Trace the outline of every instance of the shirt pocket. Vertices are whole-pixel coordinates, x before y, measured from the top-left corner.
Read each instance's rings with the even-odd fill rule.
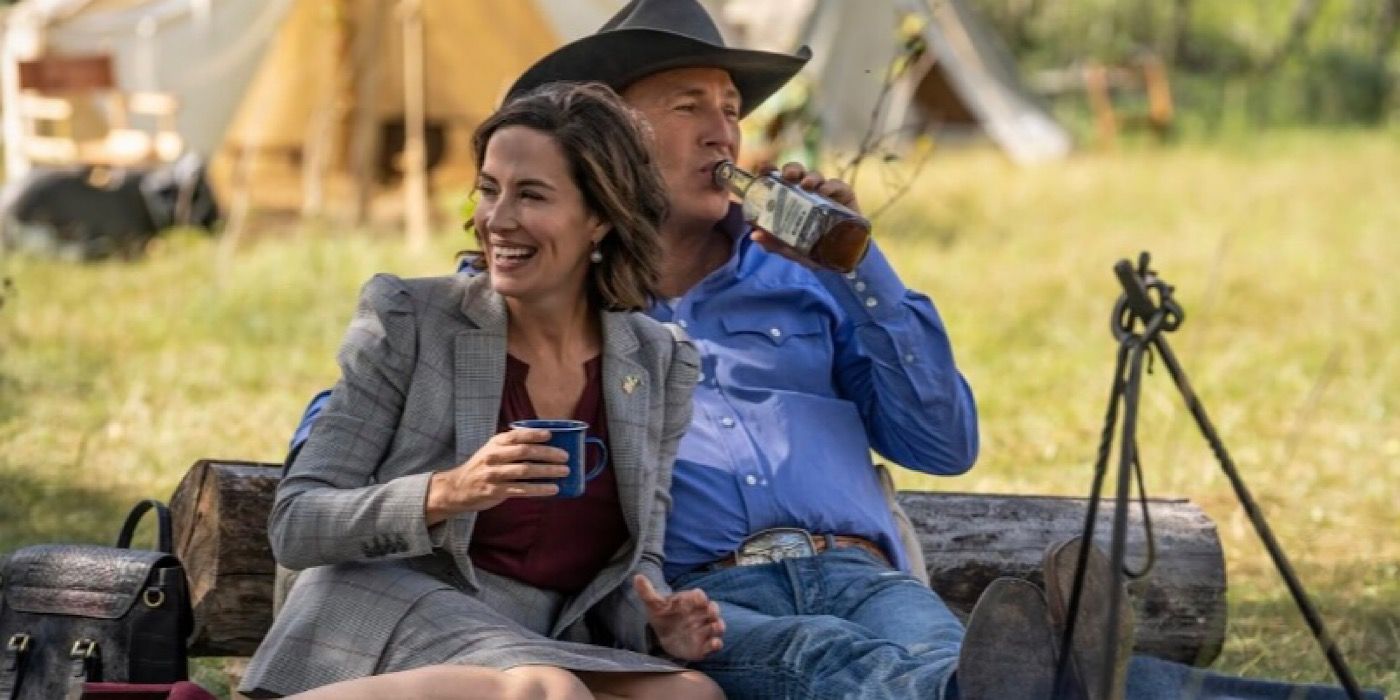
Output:
[[[832,391],[833,352],[831,343],[821,318],[813,315],[745,314],[721,317],[721,324],[727,335],[724,347],[725,360],[718,369],[718,378],[724,385],[752,390],[830,395]]]
[[[778,347],[783,346],[793,339],[813,340],[812,336],[822,336],[824,329],[821,319],[811,316],[792,316],[769,319],[746,315],[740,316],[722,316],[721,323],[726,333],[752,340],[752,336],[762,337],[772,346]]]

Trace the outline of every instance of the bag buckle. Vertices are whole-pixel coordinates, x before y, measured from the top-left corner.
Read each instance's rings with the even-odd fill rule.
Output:
[[[11,636],[7,643],[7,651],[19,653],[24,653],[28,650],[31,640],[30,635],[23,633],[16,633]]]
[[[735,552],[734,557],[735,565],[739,566],[772,563],[788,559],[814,556],[817,552],[815,543],[810,533],[806,529],[785,527],[763,530],[746,539]]]
[[[143,592],[142,599],[145,605],[150,608],[159,608],[165,600],[165,593],[160,589],[152,587],[147,589]]]
[[[71,700],[82,697],[82,687],[85,682],[101,681],[101,664],[99,648],[97,642],[90,638],[80,638],[73,644],[69,657],[69,663],[68,690],[65,697]]]
[[[97,655],[98,645],[93,639],[83,638],[76,641],[75,642],[70,652],[70,659],[91,659]]]

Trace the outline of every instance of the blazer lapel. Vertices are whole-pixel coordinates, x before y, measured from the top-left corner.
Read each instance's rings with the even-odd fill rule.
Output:
[[[646,522],[650,507],[648,470],[643,462],[647,457],[643,448],[646,443],[652,378],[649,372],[634,359],[640,344],[624,313],[605,312],[603,316],[604,354],[602,369],[603,394],[608,422],[610,457],[616,479],[625,522],[635,541],[640,542],[645,533],[641,531],[642,524]]]
[[[602,387],[608,425],[609,456],[617,484],[620,503],[634,549],[630,561],[613,562],[570,601],[555,619],[552,634],[557,636],[578,620],[600,599],[620,585],[632,585],[625,579],[647,535],[643,528],[647,523],[652,502],[651,493],[653,485],[643,460],[656,456],[645,451],[652,379],[649,372],[635,359],[640,344],[624,313],[603,312],[603,340]]]
[[[458,462],[469,457],[495,433],[503,388],[507,347],[506,329],[507,315],[503,299],[490,288],[488,276],[482,274],[471,280],[463,299],[462,310],[473,326],[456,334],[454,353],[454,406],[457,431],[456,449]]]
[[[470,457],[495,433],[503,389],[506,355],[506,312],[503,300],[490,288],[488,276],[483,274],[471,279],[463,299],[462,310],[474,327],[460,332],[454,338],[454,423],[456,427],[456,459],[458,464]],[[468,513],[453,518],[448,546],[461,563],[469,561],[468,546],[476,514]]]

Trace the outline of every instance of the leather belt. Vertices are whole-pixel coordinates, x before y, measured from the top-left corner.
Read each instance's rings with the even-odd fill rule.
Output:
[[[773,528],[758,532],[745,539],[732,554],[712,564],[711,568],[727,568],[772,563],[788,559],[814,556],[830,549],[846,547],[857,547],[865,550],[887,565],[892,566],[888,557],[878,545],[863,537],[847,535],[815,534],[801,528]]]

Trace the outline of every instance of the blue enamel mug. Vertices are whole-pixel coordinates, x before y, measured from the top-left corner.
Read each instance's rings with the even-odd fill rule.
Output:
[[[509,425],[513,428],[544,429],[550,431],[550,437],[545,444],[561,449],[568,453],[567,466],[569,470],[568,475],[559,479],[546,479],[541,481],[552,481],[560,487],[556,498],[577,498],[584,495],[586,482],[593,480],[601,473],[608,460],[608,449],[601,439],[587,436],[588,423],[575,420],[560,420],[532,419],[515,421]],[[584,466],[587,445],[596,445],[599,451],[599,457],[595,465],[585,473]]]

